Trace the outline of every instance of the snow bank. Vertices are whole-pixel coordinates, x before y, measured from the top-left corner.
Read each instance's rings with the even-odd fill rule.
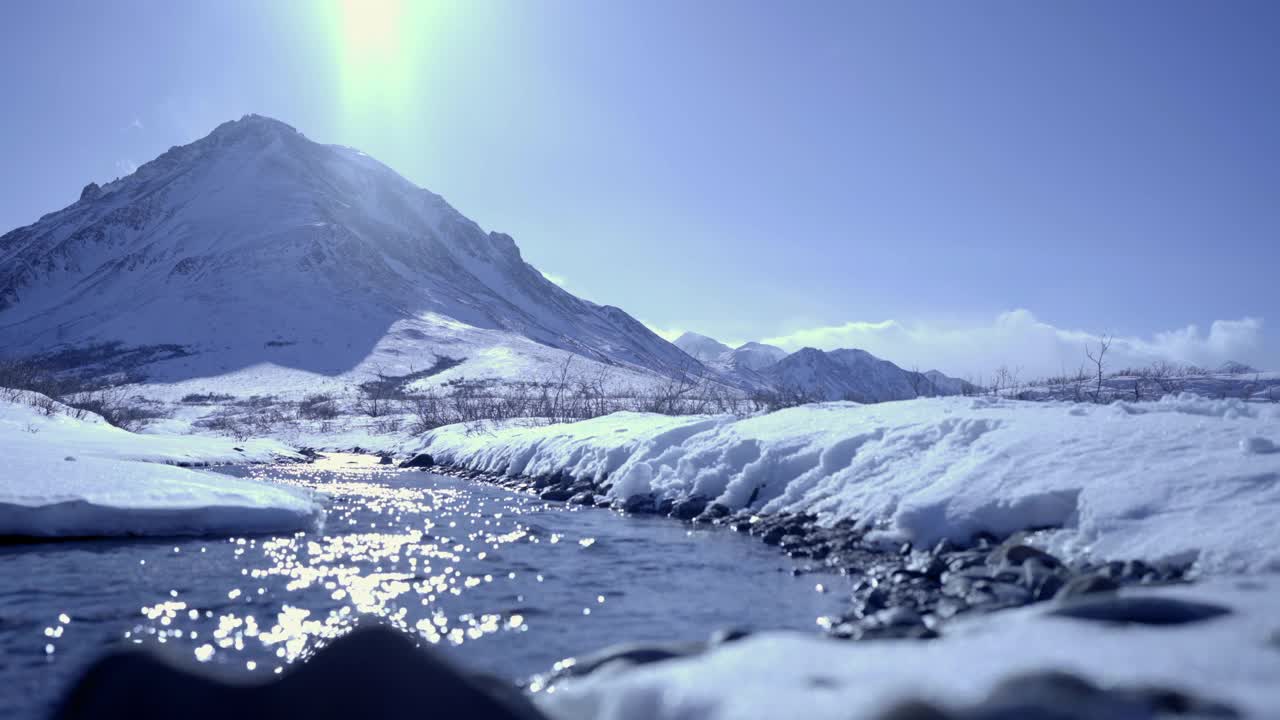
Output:
[[[926,642],[891,640],[853,643],[800,633],[762,633],[692,658],[668,661],[614,673],[602,672],[558,685],[554,693],[536,695],[542,708],[556,720],[646,720],[762,718],[850,719],[872,717],[897,701],[922,696],[945,706],[977,702],[998,682],[1017,673],[1054,670],[1076,673],[1102,686],[1161,685],[1184,689],[1211,700],[1230,703],[1250,717],[1275,717],[1280,654],[1266,639],[1275,631],[1275,598],[1280,591],[1280,578],[1240,582],[1223,578],[1192,586],[1143,590],[1142,595],[1160,595],[1227,606],[1232,614],[1183,626],[1115,626],[1045,615],[1051,607],[1042,605],[958,620],[948,625],[944,637]]]
[[[0,514],[0,535],[42,537],[253,533],[296,530],[314,526],[323,513],[315,497],[303,489],[239,479],[162,464],[204,464],[270,460],[293,452],[274,441],[235,442],[218,438],[128,433],[92,415],[79,419],[60,413],[46,416],[21,403],[0,401]]]
[[[490,428],[451,426],[434,431],[408,449],[430,452],[440,461],[504,474],[538,474],[563,469],[576,476],[609,481],[614,499],[649,493],[660,499],[700,494],[734,509],[747,507],[765,512],[812,512],[826,523],[849,517],[876,529],[884,539],[929,545],[946,538],[963,542],[980,530],[1002,535],[1025,529],[1056,527],[1038,539],[1058,554],[1099,559],[1196,560],[1203,571],[1280,571],[1280,407],[1183,396],[1157,402],[1100,406],[962,398],[939,398],[870,405],[829,402],[743,419],[725,416],[676,418],[627,412],[563,426]]]

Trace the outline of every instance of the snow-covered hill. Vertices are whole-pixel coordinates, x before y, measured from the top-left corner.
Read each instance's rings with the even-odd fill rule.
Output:
[[[727,363],[737,369],[746,369],[759,372],[783,359],[787,355],[786,351],[774,346],[756,342],[748,342],[731,351],[727,359]]]
[[[703,363],[709,363],[717,361],[723,356],[733,351],[730,347],[710,337],[692,332],[685,332],[672,343],[692,357]]]
[[[550,282],[524,260],[511,237],[483,230],[434,194],[417,187],[371,157],[351,148],[315,143],[280,121],[252,115],[221,125],[203,140],[171,149],[128,176],[100,187],[90,183],[77,203],[0,237],[0,345],[10,354],[32,354],[102,344],[153,349],[132,357],[149,361],[146,373],[159,383],[244,374],[270,385],[301,377],[331,378],[355,372],[424,370],[443,357],[464,361],[449,371],[452,376],[527,378],[555,370],[571,354],[580,356],[579,369],[610,365],[627,378],[666,373],[688,366],[688,357],[619,309],[583,301]]]
[[[809,397],[821,400],[852,400],[860,402],[878,402],[909,399],[924,396],[959,394],[963,384],[940,373],[935,376],[902,369],[893,363],[856,349],[841,349],[830,351],[805,348],[762,370],[761,374],[774,386],[800,392]]]

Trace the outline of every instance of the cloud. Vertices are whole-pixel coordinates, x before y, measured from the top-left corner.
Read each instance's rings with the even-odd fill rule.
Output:
[[[565,277],[547,272],[539,269],[540,274],[549,281],[563,288],[567,288],[567,281]]]
[[[848,347],[860,348],[906,367],[941,370],[954,375],[982,377],[1001,365],[1021,368],[1023,379],[1077,369],[1084,358],[1085,344],[1099,342],[1097,334],[1059,328],[1038,319],[1028,310],[1019,309],[1000,314],[991,323],[964,327],[905,323],[894,320],[879,322],[849,322],[842,325],[810,328],[763,340],[791,351],[806,347],[829,349]],[[1228,360],[1254,362],[1261,348],[1263,320],[1257,318],[1247,317],[1237,320],[1215,320],[1206,333],[1194,324],[1175,330],[1155,333],[1151,338],[1116,336],[1108,354],[1108,364],[1115,369],[1161,360],[1215,367]]]
[[[651,323],[641,320],[640,322],[653,332],[669,342],[672,342],[678,338],[686,332],[683,328],[662,328]]]
[[[115,165],[122,175],[129,175],[133,173],[138,169],[139,165],[131,159],[121,159],[116,161]]]
[[[140,118],[136,117],[126,126],[126,130],[134,130],[132,129],[141,130],[145,128]]]

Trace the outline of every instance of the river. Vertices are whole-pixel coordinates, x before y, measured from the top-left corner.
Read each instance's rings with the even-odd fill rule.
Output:
[[[332,497],[324,528],[282,536],[67,541],[0,547],[0,718],[42,718],[83,666],[113,644],[132,641],[218,667],[224,673],[265,677],[307,657],[321,644],[361,623],[382,622],[399,627],[471,668],[517,680],[548,670],[556,661],[621,642],[702,640],[718,628],[817,630],[816,618],[846,609],[848,579],[828,574],[794,575],[795,564],[773,548],[724,529],[695,527],[664,518],[623,516],[610,511],[551,503],[493,486],[427,473],[379,466],[368,456],[334,455],[312,465],[287,464],[223,469],[226,473],[306,486]]]

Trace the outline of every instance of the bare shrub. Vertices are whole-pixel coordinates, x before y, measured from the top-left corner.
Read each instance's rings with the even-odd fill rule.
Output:
[[[133,432],[140,430],[153,420],[169,416],[166,412],[156,405],[130,397],[120,388],[104,388],[98,390],[80,393],[63,399],[75,412],[76,417],[84,417],[84,413],[89,412],[99,415],[111,425]]]
[[[31,393],[28,397],[27,404],[41,414],[45,416],[52,416],[57,413],[59,405],[57,401],[47,396],[39,394]]]
[[[355,407],[358,412],[374,418],[383,416],[393,411],[395,401],[401,396],[400,379],[386,374],[377,368],[374,373],[374,378],[358,385]]]
[[[753,393],[748,397],[754,412],[774,412],[778,410],[795,407],[820,401],[820,398],[806,392],[798,387],[786,387],[774,390],[761,390]]]
[[[297,415],[300,419],[315,420],[330,420],[336,418],[340,414],[336,398],[332,394],[324,393],[306,395],[299,403],[297,409]]]
[[[227,402],[235,400],[235,396],[229,394],[213,393],[193,393],[185,395],[181,398],[181,403],[192,404],[202,404],[223,402]]]
[[[1087,342],[1085,348],[1086,357],[1093,363],[1096,370],[1096,385],[1091,397],[1093,403],[1102,403],[1105,399],[1104,392],[1105,362],[1105,355],[1112,343],[1112,336],[1105,335],[1100,338],[1096,352]]]
[[[253,433],[249,426],[230,414],[223,414],[215,416],[204,418],[194,424],[220,434],[228,435],[238,440],[245,440],[252,437]]]
[[[426,392],[409,396],[402,400],[402,407],[413,419],[410,428],[411,432],[418,433],[424,433],[441,426],[450,424],[444,401],[437,392],[431,390]]]

